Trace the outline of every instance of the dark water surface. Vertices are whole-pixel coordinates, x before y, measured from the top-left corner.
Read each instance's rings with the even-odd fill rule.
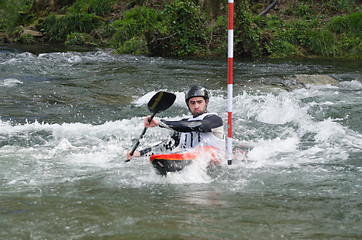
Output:
[[[211,90],[209,111],[219,113],[226,122],[227,86],[227,64],[225,59],[175,59],[120,55],[114,55],[107,51],[85,51],[81,49],[73,51],[38,49],[21,50],[17,47],[2,45],[0,49],[0,239],[362,239],[362,105],[361,62],[356,60],[309,60],[295,59],[273,60],[236,60],[234,66],[234,119],[233,124],[235,149],[245,146],[250,149],[246,159],[236,153],[232,167],[225,164],[210,173],[203,164],[195,164],[181,172],[162,178],[154,173],[146,157],[124,162],[126,151],[132,147],[143,128],[143,117],[148,114],[147,102],[159,89],[176,92],[177,98],[173,107],[157,116],[169,119],[177,119],[188,114],[182,94],[190,85],[200,84]],[[294,74],[326,74],[340,81],[339,85],[309,86],[303,89],[293,82]],[[168,137],[170,133],[167,129],[154,128],[147,131],[140,148],[149,146]]]

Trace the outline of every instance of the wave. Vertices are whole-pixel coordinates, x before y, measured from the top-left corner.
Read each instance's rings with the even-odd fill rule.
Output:
[[[0,87],[13,87],[19,84],[23,84],[23,82],[15,78],[7,78],[0,80]]]
[[[275,169],[295,167],[301,167],[307,164],[326,162],[342,162],[357,156],[361,154],[362,136],[360,132],[352,130],[343,124],[343,119],[329,117],[322,119],[318,119],[319,110],[314,109],[316,105],[328,108],[331,104],[335,104],[331,98],[318,98],[333,93],[335,89],[328,87],[320,87],[313,89],[302,89],[276,94],[267,93],[257,95],[245,92],[234,97],[234,148],[239,149],[245,147],[249,149],[247,159],[235,159],[234,164],[237,169]],[[22,124],[15,124],[9,121],[0,121],[0,155],[4,158],[23,163],[29,161],[34,163],[57,162],[67,166],[65,171],[78,172],[81,168],[91,172],[95,169],[105,169],[114,173],[115,168],[124,171],[121,175],[127,179],[131,178],[138,172],[145,183],[150,180],[161,183],[165,182],[155,175],[150,176],[152,170],[146,156],[134,161],[128,165],[123,162],[127,150],[131,149],[143,128],[143,116],[115,121],[109,121],[99,125],[77,123],[50,124],[37,122]],[[212,181],[203,170],[197,174],[191,171],[176,175],[168,181],[175,183],[191,182],[206,183]],[[151,128],[141,142],[140,148],[151,146],[156,142],[167,139],[170,133],[167,129]],[[211,109],[216,112],[220,112],[225,109],[226,101],[223,94],[219,95],[214,91],[213,101],[218,102]],[[148,93],[133,102],[143,107],[154,93]],[[183,93],[179,92],[175,110],[184,105]],[[174,111],[170,111],[170,118],[182,117]],[[351,83],[350,87],[359,84]],[[225,113],[221,115],[225,118]]]
[[[6,119],[14,113],[27,117],[46,116],[37,121],[18,124],[14,121],[0,120],[0,157],[3,169],[15,169],[16,177],[8,176],[10,182],[22,179],[21,173],[28,177],[37,179],[35,174],[42,171],[46,173],[46,181],[51,181],[49,176],[59,177],[63,174],[68,179],[94,173],[104,176],[101,171],[108,173],[122,183],[129,183],[130,179],[137,178],[146,183],[150,179],[155,182],[164,183],[158,176],[154,177],[146,156],[129,164],[124,163],[125,152],[133,146],[143,128],[143,115],[148,114],[147,102],[158,90],[174,91],[177,97],[173,107],[156,116],[171,119],[181,118],[188,114],[184,99],[184,91],[189,83],[197,81],[210,89],[210,97],[209,111],[218,113],[227,122],[227,104],[225,84],[221,83],[220,72],[224,65],[214,61],[212,68],[208,68],[209,61],[203,62],[121,55],[114,55],[106,51],[97,51],[83,53],[71,52],[42,53],[38,55],[29,53],[11,52],[1,53],[0,67],[9,70],[15,76],[1,76],[0,87],[12,90],[12,97],[17,100],[7,106],[12,109],[20,102],[25,110],[17,112],[13,111]],[[300,168],[320,162],[333,162],[344,163],[361,157],[362,136],[360,122],[361,82],[356,79],[342,82],[335,86],[312,86],[286,91],[270,84],[283,78],[279,75],[280,64],[267,64],[245,63],[235,63],[236,73],[233,103],[233,140],[235,149],[248,149],[248,159],[236,156],[232,167],[224,167],[235,172],[235,178],[242,179],[245,169],[263,170],[278,170],[290,168]],[[154,128],[147,131],[139,148],[147,147],[166,139],[171,134],[167,129]],[[193,182],[206,183],[214,180],[207,177],[201,172],[199,180],[191,170],[189,174],[174,177],[173,183]],[[281,68],[289,69],[283,75],[306,71],[311,67],[303,64],[304,70],[293,70],[290,63],[284,63]],[[87,118],[100,119],[98,126],[91,120],[72,117],[83,112]],[[44,80],[48,83],[44,91],[38,91]],[[48,113],[54,123],[38,122],[43,119],[49,120]],[[25,172],[30,167],[34,172],[34,176]],[[17,94],[18,87],[24,90],[22,95]],[[258,76],[252,76],[256,71],[261,71]],[[4,93],[1,99],[7,99],[8,95]],[[34,84],[39,79],[40,84]],[[113,100],[109,105],[108,99]]]

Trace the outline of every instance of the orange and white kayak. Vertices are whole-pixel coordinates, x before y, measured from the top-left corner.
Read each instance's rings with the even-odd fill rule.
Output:
[[[180,152],[165,154],[155,154],[150,157],[150,160],[157,173],[161,175],[167,175],[168,172],[175,172],[180,171],[197,159],[203,157],[210,159],[210,164],[217,165],[222,161],[222,157],[220,157],[220,150],[214,147],[210,146],[203,147],[198,147],[189,151],[185,152]]]

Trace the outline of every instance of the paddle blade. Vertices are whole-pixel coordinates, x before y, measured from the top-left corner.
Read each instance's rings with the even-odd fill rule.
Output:
[[[148,103],[148,109],[153,113],[157,113],[165,110],[169,108],[174,102],[176,98],[176,95],[172,93],[162,91],[155,94]]]

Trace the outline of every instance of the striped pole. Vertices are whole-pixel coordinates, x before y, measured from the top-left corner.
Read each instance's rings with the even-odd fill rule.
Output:
[[[228,0],[228,22],[229,20],[228,27],[228,103],[227,107],[228,111],[228,126],[227,147],[227,153],[228,165],[231,165],[232,163],[233,156],[232,151],[232,109],[233,87],[233,56],[234,34],[233,26],[234,4],[234,0]]]

